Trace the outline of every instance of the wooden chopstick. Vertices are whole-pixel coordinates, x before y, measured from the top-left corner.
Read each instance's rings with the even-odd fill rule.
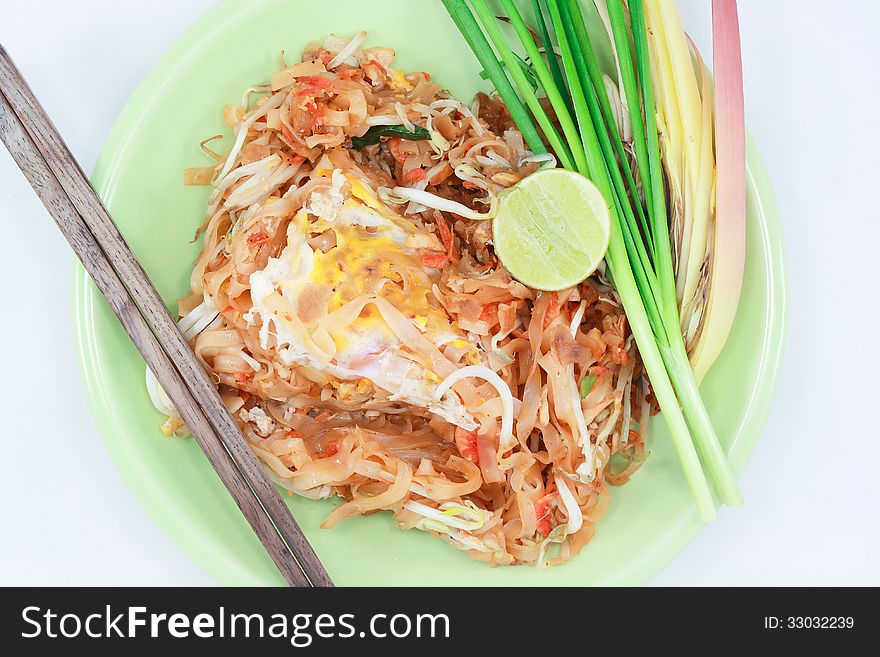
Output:
[[[330,586],[334,585],[271,481],[246,443],[244,437],[159,296],[82,171],[5,50],[0,45],[0,136],[116,315],[181,414],[185,422],[288,583],[293,586]]]

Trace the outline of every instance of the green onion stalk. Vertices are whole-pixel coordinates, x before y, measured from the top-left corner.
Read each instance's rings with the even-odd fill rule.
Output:
[[[715,518],[715,504],[699,458],[703,459],[724,504],[737,505],[743,500],[698,390],[681,335],[653,95],[647,35],[640,0],[629,1],[635,58],[633,62],[622,0],[609,0],[609,11],[624,90],[628,100],[637,172],[631,170],[599,66],[577,0],[533,0],[546,62],[514,0],[501,0],[501,4],[556,115],[559,131],[541,105],[486,0],[442,0],[535,154],[552,149],[563,167],[578,172],[592,180],[608,202],[611,216],[611,237],[605,264],[620,296],[648,376],[667,425],[700,517],[706,522]],[[644,207],[636,182],[636,172],[645,197]],[[557,42],[561,68],[551,36],[551,28]]]

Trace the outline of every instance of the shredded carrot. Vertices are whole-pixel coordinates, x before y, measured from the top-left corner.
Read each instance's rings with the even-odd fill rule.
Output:
[[[290,131],[286,126],[282,126],[281,133],[282,139],[291,149],[295,149],[295,143],[293,135]]]
[[[258,232],[248,238],[248,244],[252,246],[260,246],[270,242],[271,238],[267,234],[263,232]]]
[[[292,429],[288,429],[284,434],[286,437],[305,438],[304,434],[303,434],[298,431]]]
[[[497,322],[498,316],[498,310],[499,302],[494,302],[484,305],[479,319],[492,325]]]
[[[550,292],[550,301],[544,317],[543,326],[545,330],[559,315],[563,304],[563,300],[561,300],[556,292]]]
[[[539,508],[536,504],[536,513],[542,513],[537,525],[537,532],[545,538],[548,536],[551,530],[551,525],[549,515],[549,508],[544,507],[539,510]]]
[[[339,440],[335,440],[328,443],[327,446],[318,454],[322,458],[328,458],[334,456],[339,452]]]
[[[404,175],[404,180],[408,182],[416,182],[422,180],[426,177],[426,172],[422,168],[418,167],[411,170]]]
[[[474,431],[468,431],[460,427],[456,427],[455,432],[455,442],[460,456],[475,463],[479,462],[477,446],[477,433]]]
[[[400,138],[396,138],[388,140],[388,147],[394,159],[400,164],[404,164],[409,155],[409,154],[400,150],[401,140]]]
[[[319,116],[323,114],[323,106],[318,103],[314,101],[310,101],[305,105],[305,109],[312,115],[312,121],[314,122]]]
[[[447,255],[444,253],[430,253],[423,256],[423,265],[430,268],[438,269],[442,268],[447,262]]]
[[[232,305],[229,305],[220,312],[225,313],[231,312],[234,308]]]
[[[379,69],[382,73],[386,73],[387,75],[387,69],[374,59],[371,59],[367,61],[367,65],[373,65]]]
[[[323,92],[329,87],[331,82],[329,78],[319,75],[314,76],[303,76],[298,79],[298,88],[295,94],[302,96],[315,96]]]
[[[431,75],[427,72],[423,71],[422,74],[424,77],[426,81],[431,81],[432,79]]]
[[[446,251],[448,259],[454,264],[457,264],[459,257],[454,244],[454,236],[450,227],[445,217],[439,212],[435,212],[434,216],[440,239]]]
[[[540,535],[546,538],[550,534],[552,527],[550,513],[550,503],[558,496],[558,492],[552,492],[539,499],[534,505],[537,518],[537,530]]]

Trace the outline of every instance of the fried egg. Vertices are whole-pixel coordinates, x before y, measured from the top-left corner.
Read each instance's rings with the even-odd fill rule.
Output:
[[[353,382],[360,391],[372,386],[386,392],[391,400],[422,407],[465,429],[473,430],[478,426],[455,393],[449,392],[436,402],[433,397],[441,378],[431,367],[431,357],[414,349],[399,337],[402,321],[437,348],[466,339],[466,335],[432,299],[432,287],[439,277],[438,270],[426,268],[421,259],[426,251],[443,251],[438,239],[384,206],[366,181],[337,170],[324,174],[330,184],[311,193],[302,209],[289,223],[284,251],[250,276],[252,307],[244,319],[258,328],[262,348],[274,348],[283,364],[299,366],[304,374],[317,381],[325,380],[339,392],[339,382]]]

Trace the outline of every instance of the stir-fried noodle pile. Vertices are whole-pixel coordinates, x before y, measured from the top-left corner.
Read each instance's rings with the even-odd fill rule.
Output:
[[[401,528],[427,530],[474,557],[494,564],[557,563],[573,556],[588,542],[609,501],[608,486],[624,484],[646,456],[643,437],[654,404],[618,296],[599,273],[576,288],[556,294],[532,290],[513,280],[493,254],[491,223],[499,194],[542,166],[554,166],[553,157],[530,154],[500,101],[480,94],[470,107],[447,95],[427,72],[407,74],[392,68],[394,50],[362,47],[364,33],[349,42],[333,37],[304,51],[301,64],[285,65],[264,84],[247,89],[240,105],[228,106],[224,115],[236,138],[228,155],[214,155],[216,167],[187,171],[188,183],[214,186],[202,232],[205,244],[191,277],[192,293],[180,302],[181,326],[255,451],[277,483],[293,493],[315,499],[337,496],[346,500],[327,516],[325,528],[355,515],[390,509]],[[153,382],[150,393],[169,416],[166,433],[185,431],[171,404]]]

